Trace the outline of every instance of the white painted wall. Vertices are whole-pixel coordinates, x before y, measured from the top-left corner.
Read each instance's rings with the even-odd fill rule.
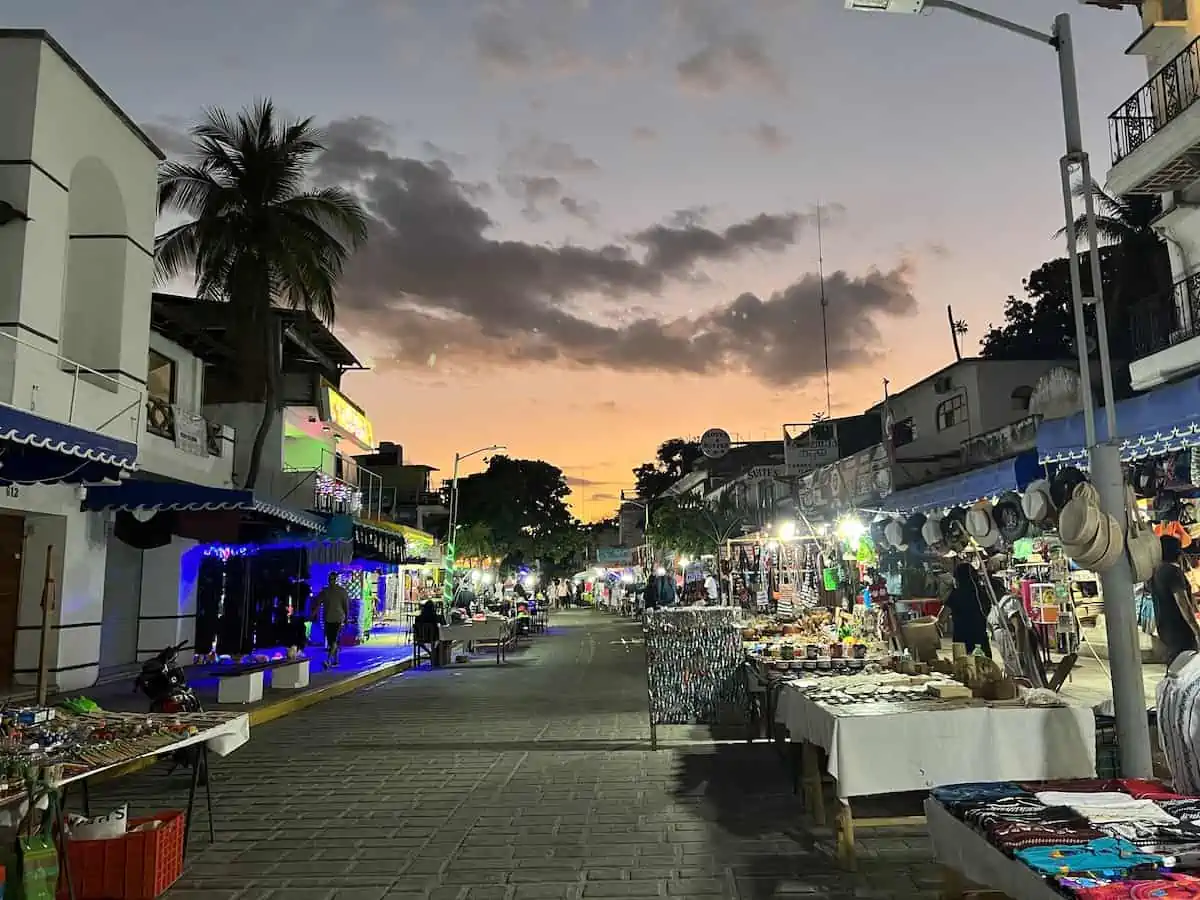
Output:
[[[127,665],[136,660],[143,567],[143,551],[122,542],[110,532],[106,541],[106,557],[100,649],[100,669],[104,670]]]
[[[17,160],[20,164],[0,166],[0,198],[27,212],[33,221],[0,228],[0,401],[56,419],[133,441],[138,440],[149,325],[157,157],[155,153],[53,46],[39,37],[0,32],[0,120],[0,160]],[[111,377],[76,378],[74,362],[108,373]]]
[[[196,589],[198,575],[199,553],[190,552],[198,545],[194,540],[175,537],[169,546],[143,552],[140,593],[139,631],[137,645],[139,661],[149,658],[165,647],[186,641],[189,646],[193,644],[195,635]]]

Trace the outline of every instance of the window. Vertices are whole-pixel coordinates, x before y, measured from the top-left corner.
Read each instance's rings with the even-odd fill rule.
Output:
[[[966,422],[967,418],[967,408],[965,394],[960,393],[940,403],[936,411],[936,423],[938,431],[948,430]]]
[[[176,401],[176,362],[151,348],[148,356],[147,393],[150,398],[172,406]]]
[[[911,417],[895,422],[891,427],[890,431],[894,448],[899,448],[912,443],[917,439],[917,431],[913,419]]]
[[[1187,0],[1163,0],[1162,5],[1162,21],[1188,22]]]
[[[1022,412],[1028,412],[1030,408],[1033,390],[1030,386],[1019,386],[1012,391],[1011,396],[1012,403],[1011,407],[1013,411]]]

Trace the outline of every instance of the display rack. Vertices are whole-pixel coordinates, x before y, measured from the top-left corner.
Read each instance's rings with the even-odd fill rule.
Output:
[[[740,610],[730,607],[690,607],[648,610],[644,618],[644,644],[646,649],[651,749],[657,749],[657,727],[664,725],[700,725],[745,724],[746,688],[741,672],[744,660]]]

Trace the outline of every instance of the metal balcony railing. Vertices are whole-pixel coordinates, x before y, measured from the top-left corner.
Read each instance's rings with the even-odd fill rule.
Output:
[[[146,432],[174,442],[177,438],[176,419],[176,407],[160,397],[148,396],[146,402]],[[223,456],[222,425],[204,419],[207,454],[217,458]]]
[[[0,330],[0,403],[31,412],[46,418],[136,444],[140,433],[144,393],[142,389],[125,384],[111,375],[100,372],[8,332]]]
[[[1200,96],[1200,38],[1197,38],[1165,65],[1122,105],[1109,116],[1110,140],[1113,166],[1129,156],[1190,107]]]
[[[321,513],[351,515],[366,518],[382,519],[383,482],[380,475],[355,463],[346,457],[323,450],[320,464],[315,467],[284,466],[283,473],[299,477],[299,481],[280,499],[285,501],[294,496],[306,496],[311,490],[311,502],[308,508]]]
[[[1151,303],[1137,307],[1132,318],[1132,342],[1134,359],[1138,360],[1200,335],[1200,272],[1183,278],[1174,284],[1170,303]]]

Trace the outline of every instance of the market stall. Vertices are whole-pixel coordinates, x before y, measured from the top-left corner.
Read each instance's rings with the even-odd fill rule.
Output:
[[[88,781],[146,758],[173,756],[187,758],[192,774],[186,810],[175,824],[183,830],[174,877],[178,877],[189,841],[197,788],[205,787],[210,838],[215,841],[208,754],[227,755],[249,741],[249,720],[246,715],[221,712],[176,714],[122,713],[102,711],[85,702],[71,701],[70,709],[37,707],[3,710],[0,737],[0,825],[13,829],[35,808],[43,810],[44,832],[55,843],[45,842],[39,851],[43,863],[48,856],[54,860],[54,873],[61,867],[65,896],[75,896],[71,870],[77,861],[75,843],[66,839],[65,793],[77,787],[83,791],[84,817],[89,818]],[[138,865],[137,861],[126,860],[124,865]]]
[[[516,639],[516,620],[508,617],[493,615],[475,617],[460,624],[439,626],[438,641],[444,644],[463,644],[469,648],[481,643],[494,643],[497,665],[504,661],[506,650]]]
[[[1158,781],[1121,779],[1060,782],[965,783],[935,789],[924,805],[935,856],[947,877],[943,897],[962,897],[967,889],[977,886],[1018,898],[1133,898],[1200,897],[1200,798],[1180,795]]]

